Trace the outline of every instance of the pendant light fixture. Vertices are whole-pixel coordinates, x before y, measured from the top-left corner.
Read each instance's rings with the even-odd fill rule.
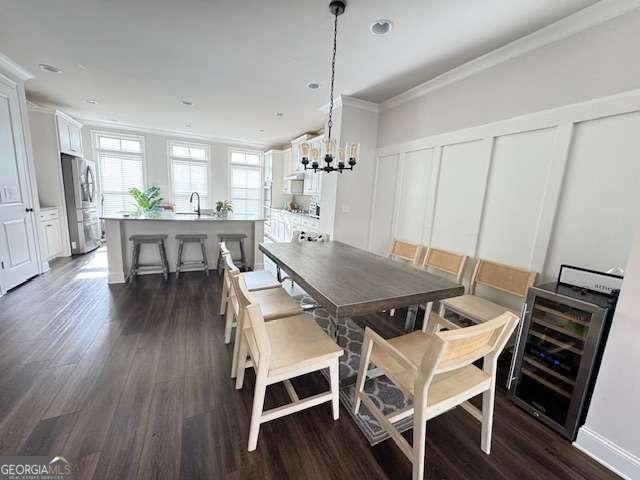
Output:
[[[330,98],[327,127],[328,133],[322,141],[322,150],[325,165],[321,166],[319,162],[320,152],[317,147],[311,147],[306,141],[300,145],[301,162],[305,170],[309,169],[315,172],[319,171],[323,171],[328,173],[336,171],[341,173],[345,170],[353,170],[357,162],[359,153],[359,143],[346,143],[344,147],[336,146],[335,141],[331,137],[333,123],[332,118],[334,97],[335,61],[336,63],[338,17],[343,14],[346,8],[345,1],[335,0],[330,2],[329,9],[334,18],[334,26],[333,47],[331,67]],[[333,164],[337,155],[337,165]]]

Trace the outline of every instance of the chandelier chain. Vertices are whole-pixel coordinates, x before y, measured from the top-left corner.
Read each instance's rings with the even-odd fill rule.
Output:
[[[334,21],[334,31],[333,46],[331,70],[330,100],[329,110],[328,127],[328,139],[331,140],[332,119],[332,115],[334,100],[334,90],[335,68],[336,57],[337,47],[337,34],[338,18],[338,14],[336,11]]]

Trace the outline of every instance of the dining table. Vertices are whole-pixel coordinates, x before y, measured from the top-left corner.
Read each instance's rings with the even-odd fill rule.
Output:
[[[328,312],[334,321],[344,318],[382,312],[405,307],[413,307],[464,294],[464,286],[405,262],[390,259],[339,241],[320,242],[310,241],[295,241],[288,243],[261,243],[258,248],[311,297]],[[415,314],[416,308],[409,312]]]

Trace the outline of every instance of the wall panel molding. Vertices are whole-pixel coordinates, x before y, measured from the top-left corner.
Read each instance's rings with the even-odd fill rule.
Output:
[[[392,176],[387,168],[386,178],[376,178],[376,188],[394,188],[392,232],[381,232],[375,224],[375,202],[373,206],[370,227],[371,237],[378,235],[377,245],[382,244],[380,239],[395,236],[404,229],[398,223],[398,214],[407,176],[404,171],[406,157],[413,152],[434,149],[430,180],[423,182],[428,190],[421,215],[415,222],[423,223],[422,243],[426,245],[445,242],[453,244],[449,249],[463,248],[467,250],[459,252],[477,256],[481,247],[486,216],[491,215],[491,229],[485,241],[499,237],[500,228],[508,228],[495,219],[501,214],[492,209],[497,208],[494,199],[491,213],[487,211],[487,199],[497,142],[500,138],[524,134],[521,139],[511,139],[511,154],[517,160],[518,148],[513,148],[513,141],[522,142],[523,154],[535,155],[524,163],[528,172],[535,172],[536,184],[526,191],[538,188],[536,196],[529,197],[523,192],[528,221],[532,228],[527,228],[533,237],[530,242],[522,240],[530,234],[521,233],[516,247],[505,250],[501,260],[500,249],[483,249],[485,256],[492,252],[493,260],[506,261],[510,258],[517,258],[520,266],[542,272],[546,262],[565,181],[565,174],[576,130],[574,126],[583,122],[605,119],[640,111],[640,89],[588,101],[534,113],[471,128],[449,132],[385,147],[378,149],[377,162],[384,162],[388,157],[399,158],[398,167]],[[538,136],[543,143],[527,143],[528,134],[553,128],[553,140],[542,140],[543,136]],[[505,211],[516,224],[523,225],[513,210],[514,205],[504,205]],[[484,163],[469,174],[470,158]],[[508,175],[508,164],[502,156],[501,172],[501,176]],[[468,207],[457,199],[466,196],[470,212],[462,213],[459,209]],[[482,142],[482,147],[471,147],[465,151],[462,144]],[[535,170],[536,158],[540,158],[540,170]],[[446,163],[463,160],[465,166]],[[441,215],[453,215],[449,222]],[[508,198],[513,198],[513,193],[504,192]],[[466,225],[457,225],[455,221],[464,221]],[[531,153],[531,146],[535,146],[536,155]],[[474,178],[478,183],[472,184],[470,178]],[[370,240],[370,246],[377,241]],[[456,175],[460,176],[459,185]]]

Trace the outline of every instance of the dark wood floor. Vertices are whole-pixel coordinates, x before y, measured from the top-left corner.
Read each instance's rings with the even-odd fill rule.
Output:
[[[353,479],[410,479],[410,464],[390,440],[371,448],[343,409],[339,421],[332,422],[329,403],[264,425],[261,430],[257,450],[249,454],[246,449],[254,374],[249,373],[243,391],[235,391],[229,377],[230,348],[223,344],[223,324],[216,313],[220,286],[216,276],[206,279],[200,274],[187,274],[177,282],[162,283],[159,276],[146,276],[133,287],[106,285],[106,253],[102,251],[80,257],[58,261],[52,270],[0,298],[0,455],[63,455],[80,470],[79,478],[108,479],[149,478],[216,479]],[[480,426],[459,408],[428,423],[427,479],[612,479],[613,475],[499,395],[496,408],[492,456],[487,456],[479,450]],[[327,388],[321,375],[308,375],[293,383],[301,394],[311,394]],[[287,402],[285,388],[275,385],[267,393],[267,408]]]

